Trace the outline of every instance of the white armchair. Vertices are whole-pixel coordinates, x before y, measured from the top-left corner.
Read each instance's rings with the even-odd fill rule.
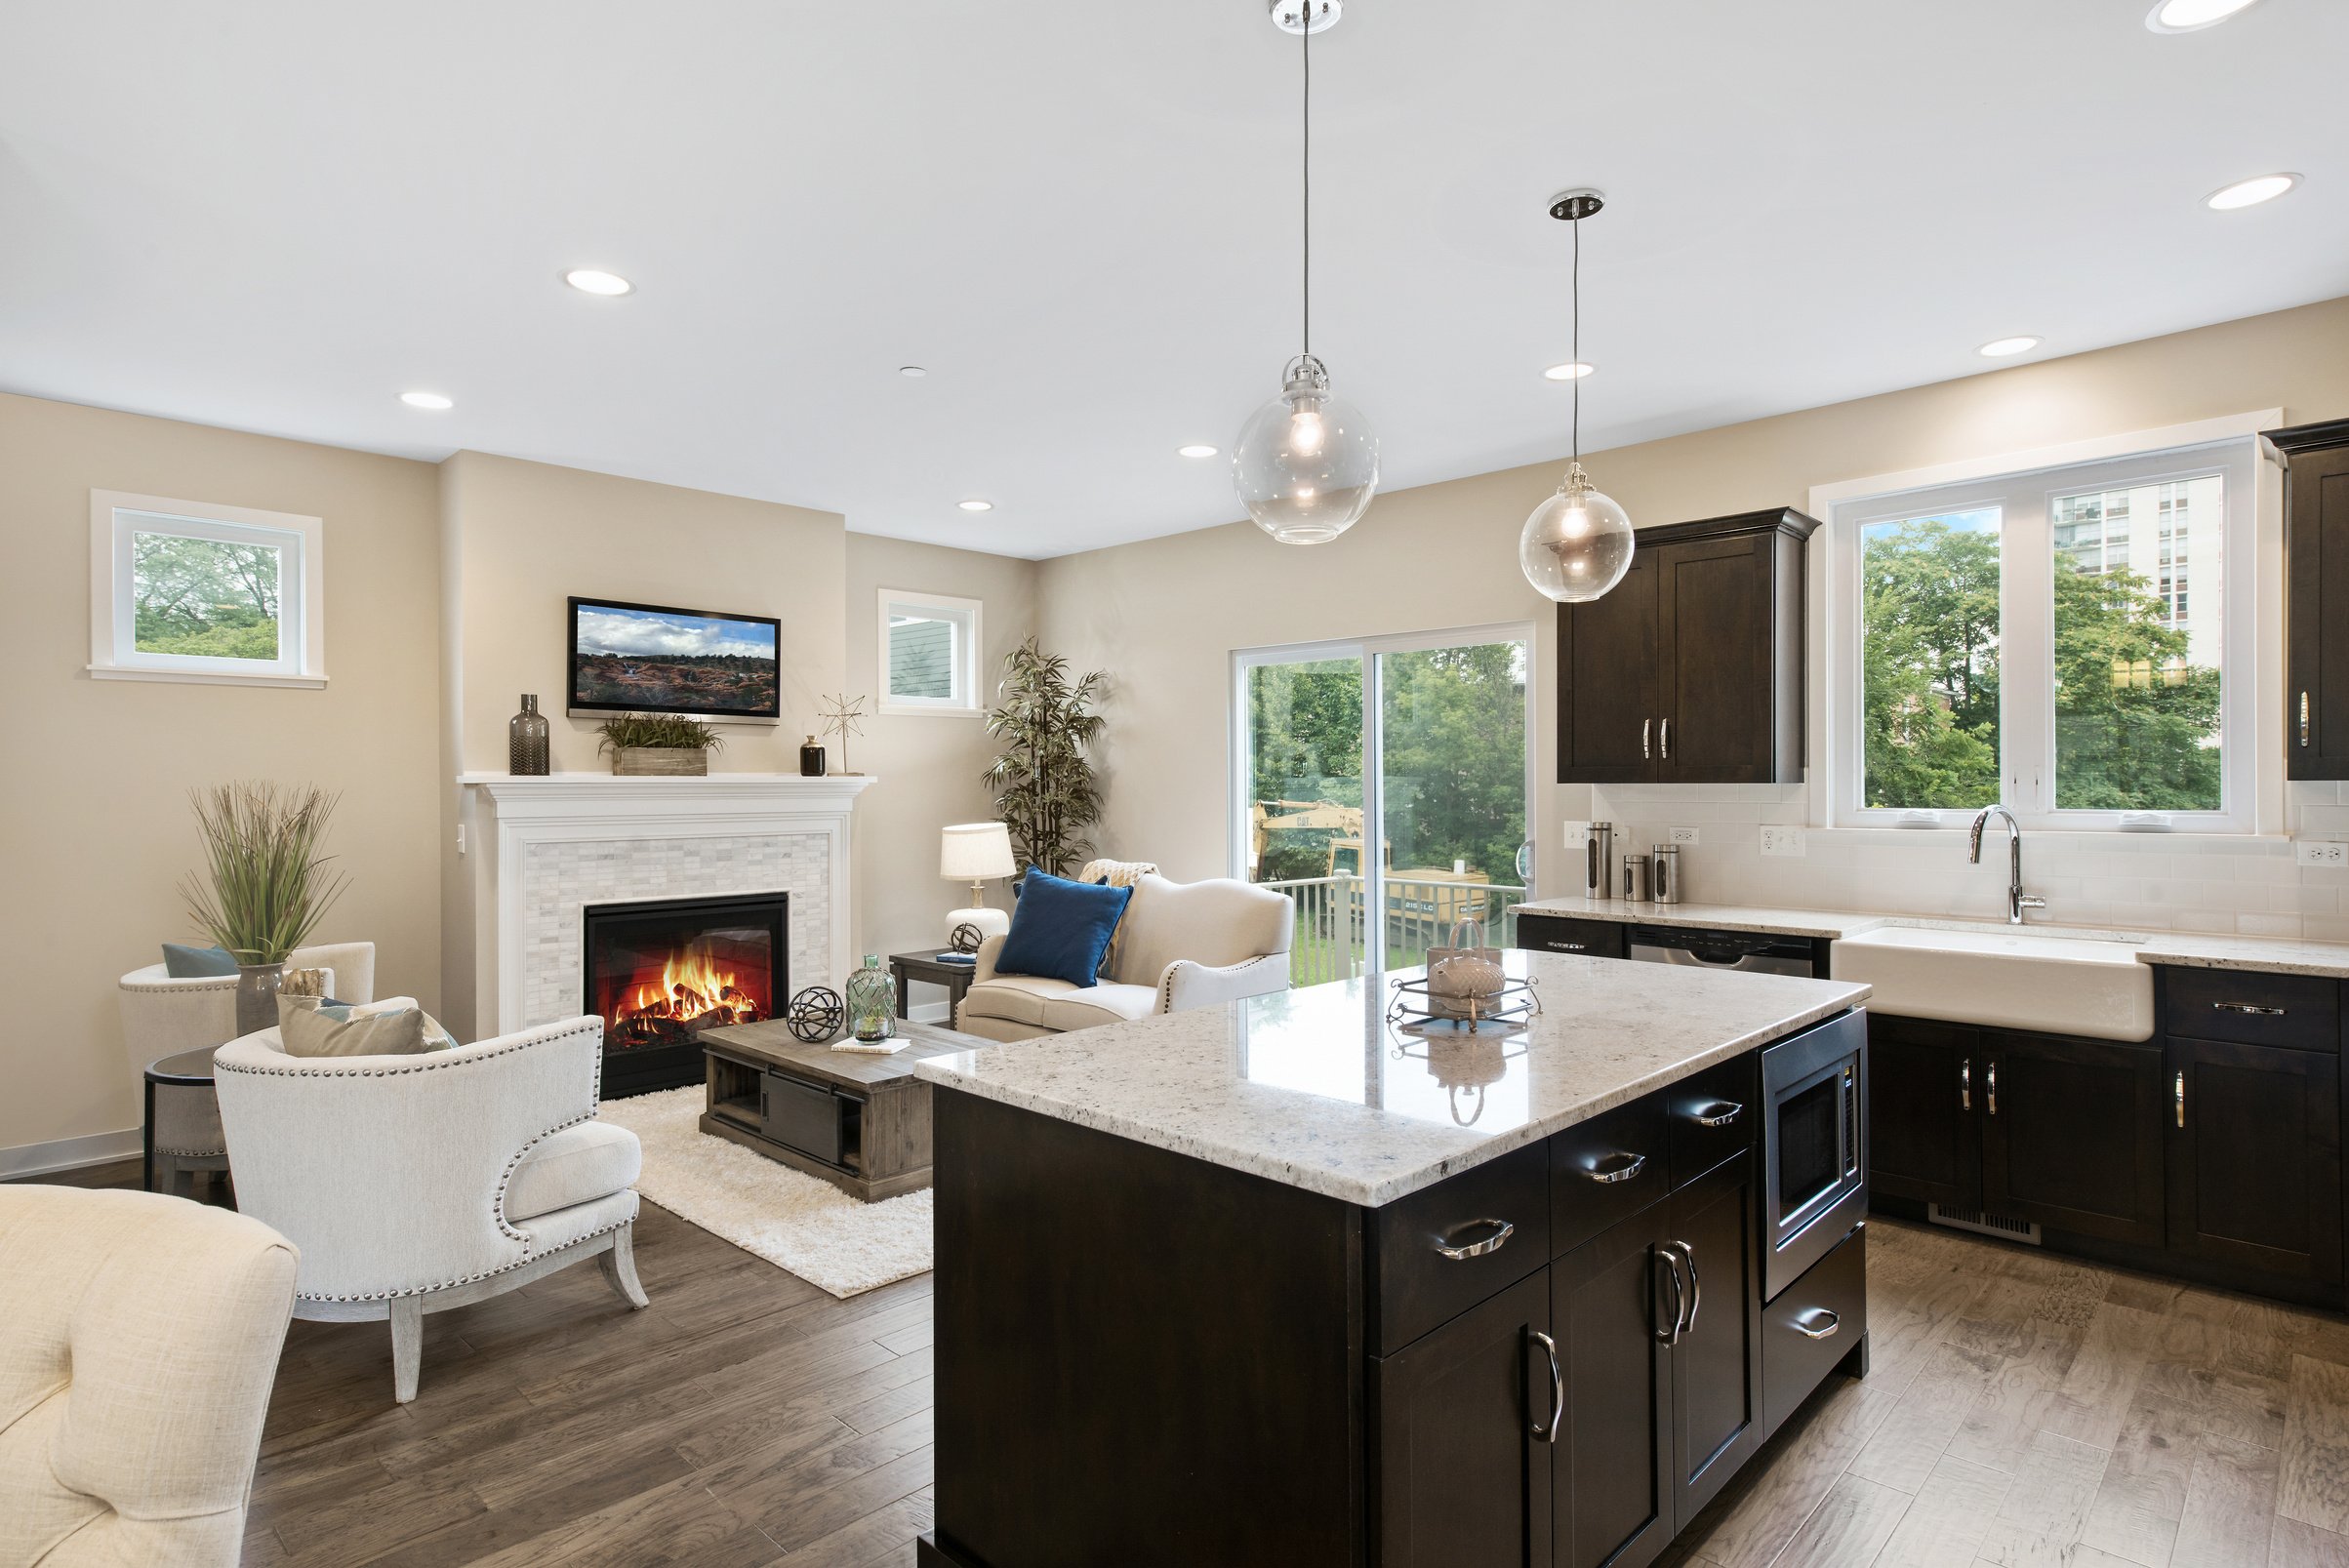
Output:
[[[118,1005],[125,1052],[135,1076],[155,1061],[185,1051],[221,1045],[236,1035],[236,976],[173,979],[159,962],[122,976],[118,984]],[[225,1146],[214,1093],[201,1087],[173,1086],[156,1089],[151,1134],[154,1167],[167,1191],[177,1192],[184,1177],[192,1193],[194,1173],[226,1171]],[[322,945],[294,950],[287,960],[288,968],[321,968],[331,971],[339,1000],[372,1002],[376,954],[373,942]]]
[[[1286,896],[1229,878],[1181,885],[1154,873],[1139,878],[1117,932],[1109,972],[1088,988],[1058,980],[996,974],[994,964],[1005,938],[990,938],[978,950],[973,981],[957,1012],[956,1028],[992,1040],[1014,1041],[1286,990],[1295,906]]]
[[[423,1315],[498,1295],[571,1264],[597,1257],[611,1284],[635,1308],[648,1305],[634,1271],[631,1241],[642,1151],[633,1133],[597,1119],[602,1022],[590,1015],[443,1052],[388,1057],[289,1058],[274,1028],[231,1041],[215,1055],[216,1082],[242,1210],[286,1234],[302,1251],[294,1316],[322,1321],[390,1321],[396,1399],[404,1404],[417,1394]]]

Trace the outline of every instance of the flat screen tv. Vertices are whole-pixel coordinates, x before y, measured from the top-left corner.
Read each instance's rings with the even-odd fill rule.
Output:
[[[674,713],[728,722],[780,722],[779,619],[574,597],[569,600],[569,713],[578,717],[634,712]]]

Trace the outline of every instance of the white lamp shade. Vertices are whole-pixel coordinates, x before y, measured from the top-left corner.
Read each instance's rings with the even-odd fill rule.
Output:
[[[947,880],[968,883],[1012,876],[1017,868],[1006,825],[998,822],[949,825],[943,829],[940,875]]]

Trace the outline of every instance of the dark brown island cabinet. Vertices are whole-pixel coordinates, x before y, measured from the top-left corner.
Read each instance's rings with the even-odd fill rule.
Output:
[[[939,1084],[936,1100],[937,1516],[916,1559],[934,1568],[1632,1568],[1651,1561],[1824,1380],[1866,1372],[1865,1225],[1843,1220],[1840,1244],[1767,1301],[1761,1053],[1749,1052],[1373,1208]]]
[[[1871,1201],[1877,1213],[1958,1221],[2066,1252],[2288,1300],[2343,1307],[2343,1021],[2341,983],[2331,978],[2162,965],[2156,968],[2157,1033],[2143,1043],[2081,1039],[1870,1014]]]
[[[1818,522],[1797,511],[1776,509],[1638,530],[1632,568],[1620,584],[1600,600],[1558,607],[1558,778],[1560,783],[1763,784],[1800,781],[1803,765],[1803,549]]]
[[[2285,541],[2287,681],[2287,769],[2291,780],[2333,781],[2349,779],[2349,419],[2263,432],[2286,462]]]

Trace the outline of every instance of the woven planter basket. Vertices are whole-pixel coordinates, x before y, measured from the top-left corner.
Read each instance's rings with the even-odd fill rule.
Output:
[[[708,770],[708,751],[702,748],[620,747],[614,753],[613,773],[617,776],[663,777],[707,776]]]

